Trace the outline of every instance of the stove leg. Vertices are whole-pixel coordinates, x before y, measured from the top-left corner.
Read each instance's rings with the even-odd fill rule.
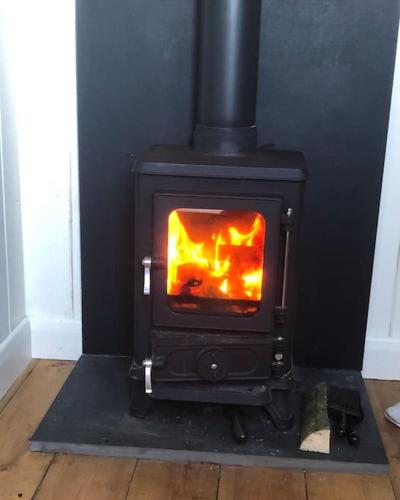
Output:
[[[264,407],[268,413],[272,420],[275,426],[279,430],[288,430],[292,428],[294,422],[293,419],[293,412],[291,403],[290,398],[290,391],[282,390],[274,390],[271,392],[272,398],[271,402]]]
[[[130,411],[131,415],[138,418],[144,418],[150,413],[152,409],[153,399],[145,393],[143,381],[137,381],[133,380],[131,383],[131,388]]]

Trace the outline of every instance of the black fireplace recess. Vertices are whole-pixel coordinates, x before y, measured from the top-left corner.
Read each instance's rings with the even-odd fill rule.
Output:
[[[197,121],[191,147],[154,146],[134,166],[135,200],[135,297],[134,354],[130,370],[131,386],[131,409],[135,416],[147,415],[154,400],[188,401],[265,407],[278,428],[289,428],[293,421],[290,399],[292,384],[292,340],[295,329],[297,256],[303,192],[306,175],[303,155],[299,152],[279,151],[269,146],[258,147],[255,121],[261,0],[200,0],[200,49],[197,76]]]

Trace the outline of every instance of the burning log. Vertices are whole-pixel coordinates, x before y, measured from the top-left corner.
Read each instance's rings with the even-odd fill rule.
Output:
[[[256,263],[260,264],[262,260],[262,254],[259,248],[251,246],[240,246],[234,245],[227,244],[219,246],[219,256],[222,261],[229,259],[232,268],[236,270],[238,269],[236,266],[239,266],[239,269],[246,267],[252,266]]]

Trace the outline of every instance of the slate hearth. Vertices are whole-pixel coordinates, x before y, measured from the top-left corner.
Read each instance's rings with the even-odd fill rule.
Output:
[[[60,452],[125,457],[135,457],[184,461],[197,461],[214,463],[372,473],[383,473],[388,471],[388,463],[360,372],[296,368],[295,375],[296,382],[293,394],[295,410],[295,427],[289,432],[277,432],[263,410],[255,407],[245,409],[250,440],[240,446],[233,441],[229,424],[220,406],[177,402],[158,402],[152,416],[146,419],[136,419],[129,415],[129,385],[127,376],[129,357],[83,355],[63,387],[30,441],[32,451]],[[351,447],[333,436],[330,456],[303,452],[297,450],[303,390],[321,380],[360,389],[365,418],[358,428],[362,441],[358,448]]]

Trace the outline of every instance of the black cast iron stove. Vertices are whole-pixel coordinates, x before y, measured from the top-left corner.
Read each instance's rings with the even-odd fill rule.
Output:
[[[260,24],[261,0],[200,0],[200,49],[198,73],[197,124],[195,128],[192,147],[155,146],[134,166],[135,188],[135,305],[134,354],[130,372],[132,383],[131,409],[134,415],[146,415],[155,399],[260,406],[267,409],[278,428],[289,428],[293,422],[289,394],[292,387],[292,338],[295,327],[296,283],[296,262],[303,188],[306,176],[303,156],[300,152],[277,151],[270,147],[258,147],[255,120]]]

